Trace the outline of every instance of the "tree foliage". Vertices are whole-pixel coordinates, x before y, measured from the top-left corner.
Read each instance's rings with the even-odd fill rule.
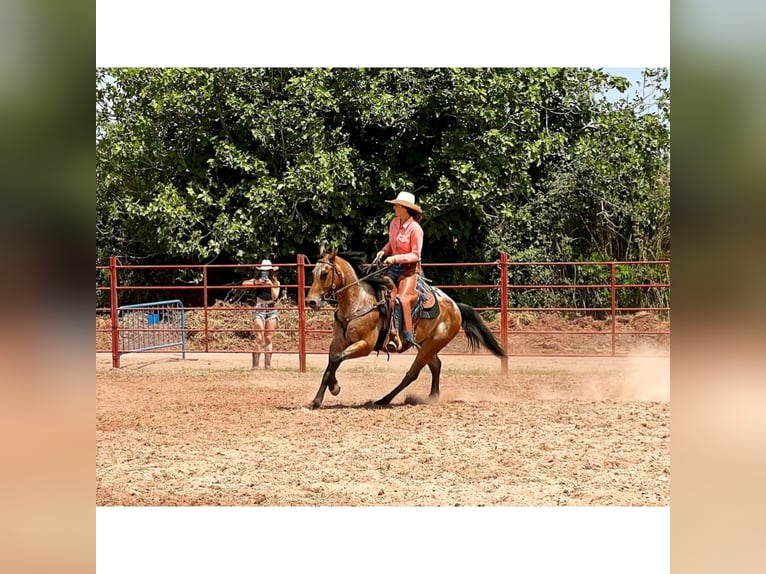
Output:
[[[425,262],[492,260],[502,251],[521,261],[661,259],[669,257],[669,93],[663,86],[666,69],[645,70],[646,91],[611,102],[602,96],[608,88],[627,89],[627,80],[589,68],[415,69],[96,69],[97,263],[103,265],[111,254],[140,263],[249,263],[265,257],[294,262],[296,253],[316,254],[320,244],[374,252],[384,243],[391,211],[385,202],[401,190],[414,191],[424,210]]]

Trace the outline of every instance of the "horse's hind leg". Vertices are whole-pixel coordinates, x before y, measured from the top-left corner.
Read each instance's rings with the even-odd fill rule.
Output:
[[[374,404],[382,406],[388,405],[394,397],[415,380],[416,380],[425,364],[430,364],[431,359],[426,360],[424,357],[425,353],[421,350],[417,355],[411,366],[398,386],[385,396],[374,403]]]
[[[442,363],[438,355],[434,355],[428,362],[427,364],[431,372],[432,379],[431,388],[429,395],[429,401],[434,402],[438,400],[440,392],[439,388],[440,374]]]
[[[392,399],[400,392],[415,380],[419,374],[421,366],[416,372],[412,373],[412,368],[408,371],[398,386],[385,396],[374,403],[375,405],[384,406],[389,405]]]

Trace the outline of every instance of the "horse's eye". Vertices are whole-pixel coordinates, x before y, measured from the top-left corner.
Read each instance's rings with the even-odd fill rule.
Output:
[[[328,272],[327,270],[324,270],[320,272],[320,280],[323,280],[327,278]]]

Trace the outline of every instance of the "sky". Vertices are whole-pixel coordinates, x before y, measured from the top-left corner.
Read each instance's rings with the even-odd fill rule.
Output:
[[[611,75],[627,77],[631,84],[631,89],[635,89],[639,86],[642,79],[642,70],[645,68],[635,67],[631,68],[611,67],[605,67],[603,70]],[[615,93],[607,93],[607,98],[611,99],[620,95],[617,90],[611,90]]]
[[[637,93],[642,83],[642,75],[643,67],[635,67],[631,68],[621,67],[604,67],[603,70],[611,75],[625,77],[629,80],[631,87],[625,93],[621,94],[618,90],[614,89],[606,93],[607,100],[614,101],[623,97],[631,97]],[[666,87],[669,87],[670,77],[665,82]],[[669,69],[669,65],[665,66]]]

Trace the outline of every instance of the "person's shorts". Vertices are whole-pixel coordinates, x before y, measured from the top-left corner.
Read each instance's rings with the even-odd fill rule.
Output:
[[[265,322],[270,319],[279,319],[278,313],[275,309],[271,308],[257,308],[255,312],[255,318],[260,318]]]
[[[416,274],[418,271],[418,263],[402,264],[396,263],[387,268],[387,274],[397,286],[400,279],[406,277]]]

